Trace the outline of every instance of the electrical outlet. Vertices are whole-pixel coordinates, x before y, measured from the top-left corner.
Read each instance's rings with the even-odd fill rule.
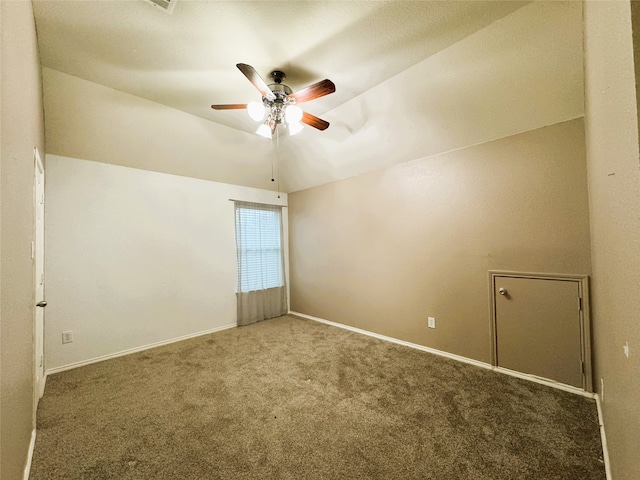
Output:
[[[434,317],[428,317],[428,327],[431,328],[436,328],[435,319]]]
[[[73,332],[71,331],[64,331],[66,332],[62,332],[62,343],[64,344],[73,342]]]
[[[629,346],[628,340],[623,347],[623,351],[626,357],[629,358],[630,353]]]

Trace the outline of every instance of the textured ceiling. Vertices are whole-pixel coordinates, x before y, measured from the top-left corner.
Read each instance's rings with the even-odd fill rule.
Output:
[[[172,15],[168,15],[143,1],[125,1],[35,1],[35,7],[41,57],[44,66],[151,100],[227,125],[254,131],[255,127],[242,112],[213,112],[209,106],[213,103],[243,103],[259,99],[259,94],[234,66],[239,62],[251,64],[266,80],[273,69],[282,69],[287,75],[286,82],[294,91],[324,78],[330,78],[337,86],[337,93],[307,106],[314,113],[321,114],[345,102],[521,6],[518,2],[406,2],[222,1],[198,1],[178,0]]]
[[[325,133],[307,127],[301,135],[286,140],[283,151],[291,157],[284,182],[286,190],[293,191],[398,162],[460,146],[469,141],[483,141],[481,137],[448,142],[418,152],[393,147],[394,155],[368,164],[362,155],[380,150],[376,137],[388,143],[407,130],[397,106],[413,111],[424,108],[421,122],[438,112],[427,112],[435,100],[438,111],[468,109],[477,122],[479,105],[456,105],[461,91],[483,96],[477,88],[495,89],[497,85],[487,85],[484,76],[496,80],[501,88],[514,77],[502,73],[515,67],[517,77],[526,82],[530,71],[552,70],[542,82],[571,82],[571,88],[581,88],[582,62],[566,61],[581,41],[581,26],[561,25],[564,18],[576,19],[581,9],[553,1],[540,7],[529,2],[449,1],[202,1],[178,0],[171,16],[141,0],[95,1],[34,0],[34,6],[41,58],[43,66],[246,132],[254,132],[256,126],[243,111],[212,111],[211,103],[246,103],[261,97],[234,65],[240,62],[252,65],[266,80],[271,70],[282,69],[287,75],[285,82],[295,91],[327,77],[336,84],[336,93],[306,104],[304,109],[333,123]],[[534,48],[532,60],[528,52],[513,52],[514,45],[539,38],[542,43]],[[528,9],[533,10],[517,29],[509,29],[509,19]],[[464,82],[446,96],[452,105],[440,104],[448,81],[454,86]],[[508,32],[481,37],[502,21]],[[549,50],[551,40],[569,44],[558,48],[558,56]],[[542,18],[539,32],[518,31],[522,26],[531,27]],[[470,89],[471,75],[479,74],[480,87]],[[499,130],[484,133],[484,140],[504,134]],[[443,52],[453,51],[453,64],[442,57]],[[498,64],[499,57],[516,65]],[[550,54],[535,59],[540,50]],[[529,65],[518,73],[519,63]],[[557,9],[564,16],[557,22]],[[557,34],[548,40],[551,28]],[[394,130],[399,123],[404,131]],[[419,123],[407,127],[419,129]]]

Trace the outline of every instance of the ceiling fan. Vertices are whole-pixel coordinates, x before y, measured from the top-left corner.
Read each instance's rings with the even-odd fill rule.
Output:
[[[212,105],[213,110],[224,110],[247,109],[249,116],[256,121],[262,122],[256,133],[270,139],[279,125],[285,126],[291,135],[300,132],[305,124],[320,130],[325,130],[330,126],[329,122],[303,111],[297,104],[304,103],[335,92],[335,84],[327,79],[320,81],[294,93],[289,86],[282,83],[285,77],[284,72],[277,70],[270,73],[273,83],[268,85],[251,65],[239,63],[237,67],[262,94],[262,102],[251,102],[247,104],[232,104]]]

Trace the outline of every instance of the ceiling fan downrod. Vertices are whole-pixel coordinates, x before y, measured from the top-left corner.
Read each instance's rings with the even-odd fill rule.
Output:
[[[286,74],[283,72],[279,70],[273,70],[270,75],[273,80],[275,84],[281,84],[284,79],[286,78]]]

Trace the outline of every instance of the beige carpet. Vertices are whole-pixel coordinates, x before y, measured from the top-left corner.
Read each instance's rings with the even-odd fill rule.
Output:
[[[232,329],[49,376],[38,413],[37,438],[30,479],[471,479],[475,480],[518,479],[605,479],[596,408],[593,400],[319,323],[291,317],[282,317],[246,327]]]

